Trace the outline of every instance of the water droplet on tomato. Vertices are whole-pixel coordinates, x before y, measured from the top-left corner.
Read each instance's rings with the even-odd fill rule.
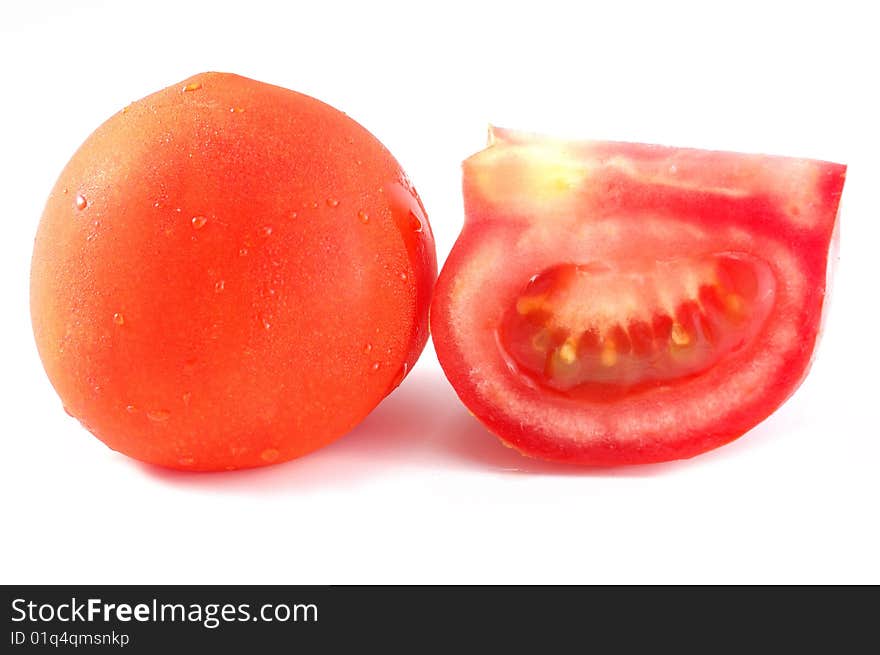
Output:
[[[396,375],[389,388],[389,392],[394,389],[398,387],[402,382],[406,375],[408,371],[408,365],[405,361],[401,367],[398,371]]]
[[[248,253],[248,249],[243,247],[239,251],[240,256],[246,256]]]
[[[364,347],[364,353],[366,354],[370,353],[373,347],[371,343],[367,343]]]
[[[408,279],[408,277],[406,273],[405,272],[401,272],[399,275],[400,279],[403,281],[407,281]]]
[[[339,200],[335,198],[326,198],[326,203],[329,207],[334,208],[338,206],[339,204]]]
[[[215,287],[215,292],[219,293],[223,291],[225,287],[225,281],[221,279],[216,282],[215,281],[214,289]]]
[[[262,236],[267,237],[271,235],[274,229],[270,226],[264,226],[261,230]]]
[[[187,84],[182,88],[183,92],[189,92],[194,91],[200,89],[202,85],[197,82],[192,82]]]
[[[121,327],[124,323],[124,317],[122,313],[116,312],[118,313],[114,313],[113,318],[113,322]]]
[[[261,320],[263,327],[267,330],[271,329],[271,324],[269,320],[267,318],[263,317]]]
[[[417,215],[410,209],[409,216],[409,224],[411,229],[415,232],[419,233],[423,231],[423,225],[421,221]]]
[[[278,450],[273,448],[269,448],[262,451],[260,455],[261,459],[265,462],[269,463],[274,462],[279,458],[280,454]]]
[[[245,111],[244,108],[238,107],[231,107],[229,111],[231,112],[229,113],[242,113]]]
[[[133,404],[130,404],[125,407],[126,411],[131,414],[136,413],[138,410],[137,406]]]
[[[160,410],[153,410],[147,411],[146,415],[151,421],[158,422],[163,422],[169,420],[171,413],[167,410],[158,409]]]
[[[290,218],[292,219],[296,219],[298,215],[299,214],[295,211],[292,211],[290,214]]]
[[[374,373],[380,369],[380,362],[376,361],[371,365],[371,369]]]
[[[361,223],[366,224],[369,222],[369,217],[368,213],[362,210],[358,212],[358,219],[359,219]]]
[[[76,418],[74,414],[71,411],[66,405],[62,405],[64,412],[69,416],[73,418]]]
[[[62,189],[62,193],[66,195],[67,193],[68,195],[68,188],[66,187]]]
[[[75,198],[75,205],[78,210],[84,210],[87,206],[87,201],[85,197],[81,194],[77,194]]]
[[[207,222],[207,218],[203,216],[195,216],[191,219],[192,227],[197,230],[205,226]]]

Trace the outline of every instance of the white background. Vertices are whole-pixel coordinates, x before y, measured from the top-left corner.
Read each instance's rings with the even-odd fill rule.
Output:
[[[880,582],[878,511],[880,491],[878,288],[880,110],[876,21],[855,3],[550,3],[303,2],[237,2],[3,2],[0,11],[0,177],[3,225],[0,420],[0,582],[7,583],[811,582]],[[487,123],[588,136],[825,158],[850,164],[844,199],[841,259],[826,333],[810,377],[791,400],[743,440],[690,461],[596,472],[533,463],[504,448],[470,418],[445,380],[429,344],[411,377],[352,434],[303,460],[261,470],[226,474],[181,474],[149,468],[110,451],[65,415],[39,363],[30,330],[27,295],[31,244],[46,196],[67,159],[97,124],[129,102],[202,70],[231,71],[314,95],[345,111],[378,136],[404,165],[428,209],[442,263],[462,224],[459,161],[483,147]]]

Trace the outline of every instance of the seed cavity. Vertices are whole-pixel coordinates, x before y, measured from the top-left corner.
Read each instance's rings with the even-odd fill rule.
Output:
[[[612,388],[619,390],[657,385],[702,371],[754,339],[773,307],[776,287],[772,271],[764,261],[742,253],[721,253],[694,258],[669,261],[627,262],[627,268],[618,268],[599,263],[558,265],[532,276],[513,299],[496,331],[496,341],[511,371],[539,384],[579,397],[598,398]]]

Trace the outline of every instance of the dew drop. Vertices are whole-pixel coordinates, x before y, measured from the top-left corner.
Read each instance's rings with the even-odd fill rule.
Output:
[[[375,363],[374,361],[371,367],[371,370],[374,372],[378,371],[380,367],[380,364],[377,360]]]
[[[192,396],[192,392],[187,392],[182,395],[182,400],[184,404],[188,406],[190,402]]]
[[[367,343],[364,348],[364,353],[366,354],[370,353],[373,347],[371,343]]]
[[[214,286],[215,290],[215,292],[219,293],[223,291],[225,287],[225,281],[221,279],[216,282]]]
[[[294,211],[290,213],[290,218],[292,219],[296,219],[298,215],[299,214],[295,211]]]
[[[334,208],[338,206],[339,204],[339,200],[335,198],[326,198],[326,203],[329,207]]]
[[[189,92],[194,91],[200,89],[202,85],[197,82],[192,82],[187,84],[182,88],[183,92]]]
[[[62,193],[66,195],[69,191],[67,187],[65,187],[62,189]]]
[[[408,277],[406,273],[402,272],[399,275],[400,279],[403,281],[407,281],[408,279]]]
[[[133,404],[130,404],[125,407],[126,412],[133,414],[137,412],[138,410],[137,406]]]
[[[361,223],[366,224],[369,222],[369,214],[362,210],[358,212],[358,219],[359,219]]]
[[[207,218],[203,216],[195,216],[191,218],[192,227],[197,230],[205,226],[207,222]]]
[[[77,194],[75,198],[75,205],[78,210],[84,210],[87,206],[87,201],[85,197],[81,194]]]
[[[73,418],[76,418],[74,414],[71,411],[66,405],[62,405],[64,412],[69,416]]]
[[[124,323],[124,317],[122,313],[116,312],[118,313],[114,313],[113,318],[113,322],[121,327]]]
[[[410,209],[409,216],[409,224],[411,229],[415,232],[419,233],[423,231],[423,226],[421,221],[417,215]]]
[[[261,452],[260,456],[263,461],[269,463],[276,461],[280,457],[280,453],[277,449],[272,448],[266,449]]]
[[[267,237],[271,235],[273,230],[271,226],[265,226],[261,229],[261,234],[262,232],[263,236]]]
[[[263,317],[261,320],[263,327],[267,330],[271,329],[271,324],[269,320],[267,318]]]
[[[311,207],[315,209],[319,207],[318,202],[312,202],[311,205]]]
[[[396,389],[402,382],[406,376],[408,369],[408,365],[405,361],[399,370],[392,383],[390,387],[390,390]]]
[[[248,249],[246,248],[241,248],[239,251],[240,256],[246,256],[248,253]]]
[[[244,108],[238,107],[231,107],[229,111],[231,112],[229,113],[242,113],[245,111]]]
[[[170,417],[170,412],[166,410],[149,410],[146,414],[149,419],[155,422],[162,422],[167,421]]]

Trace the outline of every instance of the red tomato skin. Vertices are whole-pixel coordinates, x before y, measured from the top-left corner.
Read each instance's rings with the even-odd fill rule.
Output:
[[[37,347],[47,373],[67,411],[110,447],[145,462],[178,469],[210,471],[254,467],[292,459],[322,447],[352,429],[405,377],[422,351],[428,335],[427,310],[437,269],[433,239],[420,199],[395,159],[367,130],[337,110],[308,96],[231,74],[202,73],[135,102],[107,120],[84,143],[64,169],[49,198],[37,232],[31,271],[31,316]]]
[[[845,166],[825,162],[613,142],[564,143],[579,156],[604,163],[617,157],[633,168],[626,172],[602,170],[577,200],[582,219],[644,213],[647,208],[673,220],[684,219],[708,229],[740,228],[755,240],[758,255],[762,241],[771,238],[796,259],[801,278],[797,286],[805,291],[794,313],[785,317],[785,325],[798,325],[797,339],[781,352],[772,377],[751,392],[727,400],[722,414],[681,421],[671,430],[660,431],[647,427],[622,439],[618,427],[640,406],[674,407],[693,381],[676,384],[662,396],[649,391],[641,401],[617,412],[613,403],[598,405],[569,403],[542,392],[525,389],[484,338],[484,361],[466,353],[464,333],[493,330],[481,313],[478,327],[461,318],[468,310],[455,300],[473,282],[466,269],[486,254],[485,244],[503,243],[507,268],[516,267],[516,249],[510,245],[529,223],[541,220],[528,215],[533,208],[491,197],[481,187],[481,178],[490,177],[481,158],[490,148],[464,162],[465,226],[444,265],[436,285],[431,310],[432,337],[441,366],[462,401],[482,424],[509,446],[530,457],[585,466],[611,466],[652,463],[689,458],[732,441],[760,423],[789,398],[807,375],[819,336],[828,291],[829,249],[836,242],[838,207],[845,176]],[[738,195],[691,187],[666,187],[666,179],[645,184],[634,174],[669,166],[671,160],[700,174],[708,169],[720,187],[741,174],[748,193]],[[784,203],[787,188],[749,188],[753,178],[771,169],[794,188],[804,184],[803,197],[811,212],[808,226],[794,224]],[[489,144],[497,148],[545,143],[544,137],[495,129]],[[512,396],[527,398],[549,411],[545,415],[518,415],[505,395],[511,389]],[[501,273],[481,279],[482,304],[501,305],[511,299],[492,294]],[[573,434],[580,418],[590,416],[592,410],[600,414],[589,434]],[[782,321],[776,307],[768,320],[769,330]],[[552,413],[569,413],[566,421],[554,421]],[[752,348],[758,349],[767,342],[763,334]],[[779,279],[785,280],[782,270],[773,269]],[[541,207],[552,215],[554,209],[546,204]],[[807,167],[811,175],[801,175],[801,167]],[[509,295],[512,284],[500,293]]]

